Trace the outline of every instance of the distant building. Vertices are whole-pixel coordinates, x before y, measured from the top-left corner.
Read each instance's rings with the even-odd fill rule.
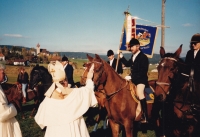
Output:
[[[49,56],[49,51],[45,50],[47,49],[41,49],[40,46],[39,42],[36,46],[36,51],[37,55],[41,55],[40,54],[44,55]]]
[[[15,61],[14,59],[13,65],[20,65],[25,66],[25,60],[23,59],[16,59]]]
[[[1,53],[0,54],[0,61],[4,61],[5,60],[5,56]]]

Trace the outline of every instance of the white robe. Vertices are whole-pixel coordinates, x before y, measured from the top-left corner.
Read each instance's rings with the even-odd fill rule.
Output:
[[[0,87],[0,137],[22,137],[22,136],[19,124],[15,118],[16,114],[17,116],[17,111],[13,104],[9,104],[8,106],[8,102],[6,97],[1,86]]]
[[[64,99],[63,100],[59,100],[51,98],[46,97],[40,105],[37,113],[35,117],[35,119],[36,123],[43,129],[46,125],[46,130],[45,137],[56,137],[54,136],[63,137],[89,137],[89,134],[83,117],[82,116],[89,108],[89,107],[93,106],[97,104],[97,101],[95,97],[93,89],[94,85],[92,80],[88,79],[85,87],[78,88],[74,88],[72,92]]]

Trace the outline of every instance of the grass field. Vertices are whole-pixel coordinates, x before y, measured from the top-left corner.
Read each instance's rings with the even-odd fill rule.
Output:
[[[43,132],[35,122],[33,118],[28,118],[32,109],[33,105],[33,101],[29,101],[31,102],[27,102],[23,107],[25,111],[25,113],[26,119],[21,119],[21,115],[19,113],[16,117],[20,124],[21,129],[22,131],[23,137],[43,137],[45,132],[44,130]],[[21,66],[13,66],[7,65],[5,71],[8,77],[8,83],[16,83],[19,70],[19,67]],[[83,63],[87,61],[88,60],[76,59],[72,61],[77,64],[77,68],[74,71],[74,81],[76,82],[80,81],[80,76],[81,76],[83,72],[83,68],[82,67]],[[155,72],[150,72],[153,68],[154,70],[156,66],[152,65],[149,67],[149,74],[148,72],[149,80],[157,79],[157,73]],[[138,137],[155,137],[155,135],[153,131],[149,131],[149,129],[147,134],[142,134],[142,132],[140,132],[138,133]],[[125,76],[130,74],[130,70],[129,69],[125,69],[123,75],[121,76],[125,77]],[[29,75],[33,67],[25,67],[25,69]],[[89,126],[88,128],[89,132],[91,132],[93,128],[93,126]],[[101,121],[98,127],[100,128],[102,127],[102,123]],[[46,67],[47,67],[47,64],[40,64],[42,65]],[[86,118],[87,118],[87,116],[83,117]],[[101,132],[100,129],[99,131]]]

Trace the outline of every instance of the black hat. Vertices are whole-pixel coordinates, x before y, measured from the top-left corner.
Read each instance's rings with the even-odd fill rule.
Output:
[[[200,34],[198,32],[196,35],[195,33],[192,37],[190,42],[200,42]]]
[[[134,38],[132,38],[129,43],[130,47],[134,46],[139,44],[140,46],[140,44],[138,40]]]
[[[68,58],[65,56],[63,56],[62,61],[68,61]]]
[[[107,53],[108,58],[109,56],[114,55],[114,52],[112,50],[108,50]]]

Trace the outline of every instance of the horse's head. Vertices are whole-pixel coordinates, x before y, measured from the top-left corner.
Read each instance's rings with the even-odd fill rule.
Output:
[[[81,85],[84,85],[86,81],[88,72],[89,72],[90,68],[92,65],[93,63],[94,65],[94,74],[93,78],[94,84],[96,87],[100,87],[98,86],[102,84],[106,81],[106,74],[103,68],[104,64],[102,59],[96,54],[95,53],[95,58],[92,57],[87,54],[87,56],[88,60],[90,61],[84,64],[85,70],[81,77],[81,81],[80,79]]]
[[[157,68],[158,70],[158,79],[156,83],[157,85],[155,90],[155,94],[157,98],[161,101],[164,101],[169,93],[171,86],[172,81],[175,77],[178,72],[180,67],[179,66],[180,59],[179,57],[182,50],[182,45],[180,45],[180,46],[176,51],[175,53],[165,53],[165,49],[162,47],[161,46],[160,51],[161,59]]]
[[[46,83],[47,84],[52,83],[52,78],[50,74],[47,69],[43,66],[40,66],[36,65],[32,70],[30,74],[30,86],[29,84],[30,89],[33,89],[39,82],[43,82],[43,85],[45,81]]]

